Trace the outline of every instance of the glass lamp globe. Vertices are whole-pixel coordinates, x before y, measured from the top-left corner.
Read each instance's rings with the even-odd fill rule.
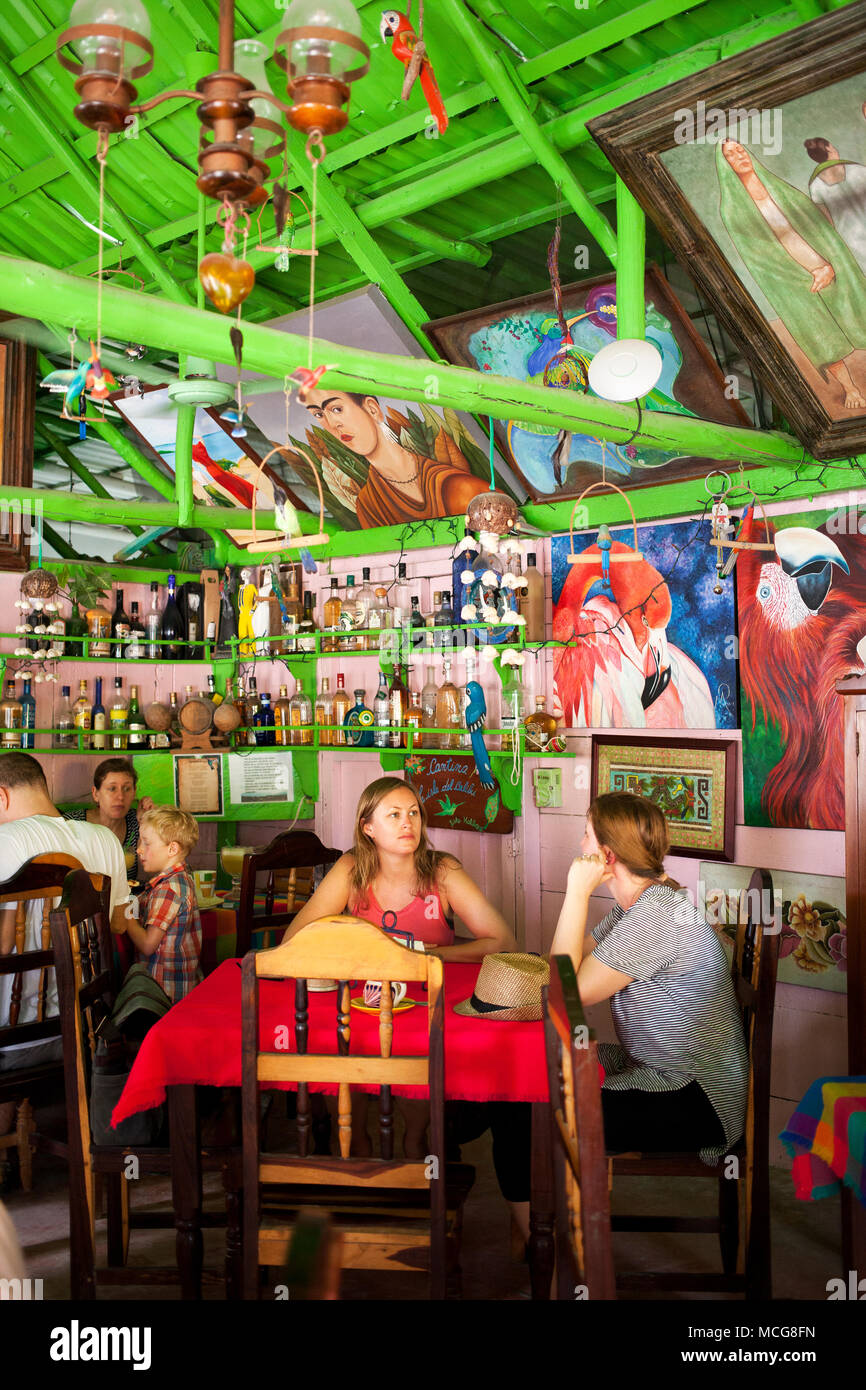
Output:
[[[150,22],[148,14],[141,0],[76,0],[70,15],[70,27],[107,25],[124,28],[147,40],[150,38]],[[85,72],[107,72],[128,78],[129,72],[140,55],[134,44],[124,44],[118,36],[97,33],[83,37],[76,42],[75,49]]]
[[[308,77],[329,76],[345,82],[346,72],[357,59],[357,52],[348,46],[325,36],[309,36],[292,41],[290,57],[294,79]],[[285,14],[285,29],[318,27],[340,30],[357,38],[361,38],[361,20],[351,0],[293,0]]]
[[[265,61],[271,51],[264,43],[255,39],[240,39],[234,43],[234,69],[248,80],[251,90],[272,91],[265,69]],[[241,134],[251,139],[252,151],[257,158],[263,159],[266,151],[273,145],[275,138],[274,130],[253,125]],[[255,119],[269,121],[273,126],[275,119],[275,108],[263,98],[256,98],[249,102],[255,114]]]

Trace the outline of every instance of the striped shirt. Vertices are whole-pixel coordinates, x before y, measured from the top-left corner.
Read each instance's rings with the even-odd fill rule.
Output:
[[[153,879],[140,896],[140,921],[144,927],[158,926],[164,934],[155,952],[144,959],[150,973],[173,1003],[185,996],[203,978],[200,965],[202,935],[200,919],[192,876],[184,865],[177,865]]]
[[[593,931],[596,960],[631,977],[633,982],[610,998],[612,1016],[621,1046],[601,1043],[598,1054],[606,1070],[604,1087],[611,1090],[676,1091],[696,1080],[715,1109],[730,1147],[743,1133],[748,1063],[742,1025],[725,952],[716,934],[684,894],[665,884],[652,884],[627,911],[617,904]],[[725,1149],[701,1150],[703,1161],[715,1161]]]

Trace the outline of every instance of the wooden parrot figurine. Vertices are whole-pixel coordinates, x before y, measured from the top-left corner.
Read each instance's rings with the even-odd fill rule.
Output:
[[[471,736],[472,749],[479,778],[485,789],[492,790],[496,785],[492,770],[489,755],[484,742],[483,733],[487,714],[485,697],[481,685],[475,681],[470,681],[466,687],[468,702],[465,712],[465,721]]]
[[[397,10],[387,10],[382,13],[380,31],[383,43],[391,39],[391,51],[407,70],[402,96],[407,99],[416,75],[420,77],[421,86],[431,114],[435,117],[439,134],[444,133],[448,125],[448,117],[423,41],[419,39],[409,18]]]

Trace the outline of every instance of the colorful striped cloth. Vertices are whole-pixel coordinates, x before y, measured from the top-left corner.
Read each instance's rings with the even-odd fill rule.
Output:
[[[814,1082],[796,1108],[780,1138],[793,1159],[792,1173],[797,1199],[812,1200],[836,1193],[842,1183],[850,1187],[861,1202],[866,1206],[866,1076],[858,1077],[825,1077]]]

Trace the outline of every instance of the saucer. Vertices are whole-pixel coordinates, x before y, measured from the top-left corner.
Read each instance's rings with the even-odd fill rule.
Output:
[[[221,908],[224,904],[224,900],[220,897],[215,896],[207,898],[196,895],[196,900],[199,910],[207,910],[217,908]]]
[[[364,1001],[362,994],[351,999],[351,1006],[365,1013],[378,1015],[381,1012],[379,1006],[368,1006]],[[405,998],[391,1008],[393,1013],[398,1013],[406,1011],[414,1006],[417,1001]]]

